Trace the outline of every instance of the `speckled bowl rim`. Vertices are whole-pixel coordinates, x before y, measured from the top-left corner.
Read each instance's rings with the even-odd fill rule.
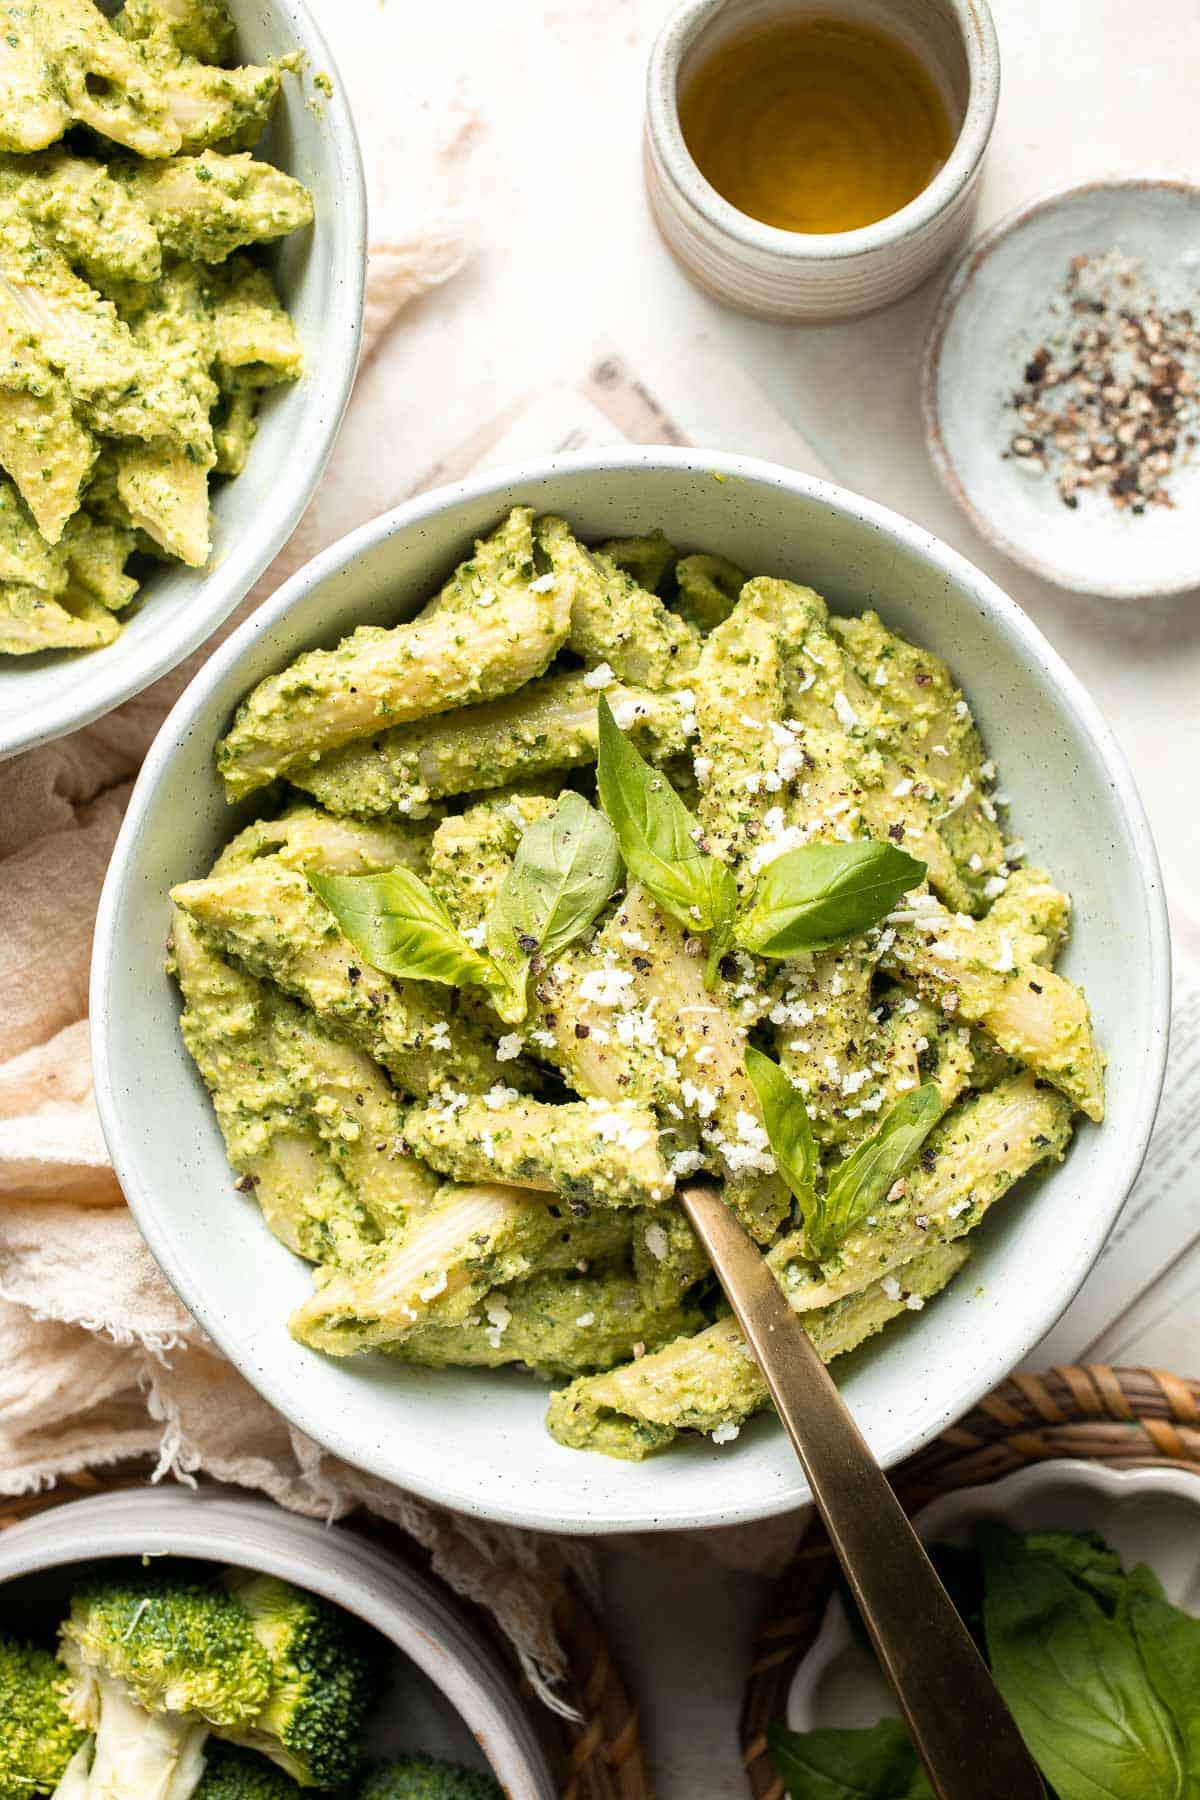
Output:
[[[435,514],[454,511],[473,499],[538,487],[543,479],[563,474],[596,475],[662,468],[746,482],[817,500],[868,534],[901,542],[939,571],[964,602],[984,610],[1030,662],[1052,676],[1059,704],[1103,764],[1131,857],[1141,870],[1147,957],[1138,1005],[1144,1008],[1148,1043],[1130,1132],[1112,1145],[1102,1211],[1095,1214],[1092,1233],[1078,1241],[1053,1293],[962,1390],[899,1426],[885,1453],[888,1468],[900,1463],[958,1419],[1034,1348],[1076,1294],[1093,1265],[1143,1163],[1157,1110],[1165,1067],[1171,996],[1170,942],[1157,849],[1131,771],[1099,707],[1021,607],[968,559],[904,516],[840,487],[762,459],[712,449],[625,445],[528,459],[422,494],[353,531],[314,558],[234,632],[197,673],[162,726],[142,766],[113,852],[97,912],[89,1003],[95,1095],[103,1132],[117,1177],[148,1246],[183,1303],[260,1395],[291,1423],[344,1460],[459,1512],[515,1526],[586,1535],[622,1530],[700,1529],[777,1516],[812,1498],[797,1466],[791,1484],[728,1507],[700,1490],[664,1504],[650,1481],[644,1499],[610,1517],[587,1506],[566,1512],[561,1502],[479,1487],[458,1471],[414,1480],[409,1470],[396,1470],[336,1418],[316,1415],[286,1381],[258,1366],[226,1329],[218,1311],[197,1296],[187,1260],[172,1245],[160,1192],[125,1123],[125,1100],[110,1048],[120,1032],[109,997],[126,890],[136,883],[159,788],[211,692],[220,689],[259,638],[270,638],[300,600],[369,550]]]
[[[948,278],[926,339],[921,376],[921,403],[928,453],[944,488],[983,539],[1023,567],[1060,589],[1104,600],[1127,601],[1178,596],[1200,587],[1200,518],[1196,535],[1197,548],[1195,569],[1186,579],[1141,582],[1135,587],[1105,579],[1102,573],[1085,582],[1041,557],[1022,542],[1011,537],[969,496],[947,447],[942,428],[939,390],[942,355],[950,324],[971,283],[995,250],[1036,218],[1085,195],[1105,192],[1158,189],[1173,191],[1200,204],[1200,183],[1169,175],[1146,173],[1130,173],[1101,176],[1064,184],[1012,210],[987,231],[964,254]]]
[[[392,1552],[351,1530],[287,1511],[268,1500],[211,1488],[194,1490],[145,1486],[69,1501],[12,1526],[0,1535],[0,1587],[24,1576],[112,1557],[170,1555],[254,1569],[296,1583],[369,1623],[424,1674],[471,1733],[512,1800],[551,1800],[555,1788],[533,1725],[513,1679],[490,1644],[470,1622],[455,1599]]]
[[[968,91],[965,113],[949,157],[928,186],[908,204],[870,225],[839,233],[799,233],[767,225],[736,209],[707,181],[692,158],[679,123],[676,90],[679,64],[697,33],[727,5],[736,5],[739,0],[685,0],[667,19],[652,47],[646,77],[646,130],[657,151],[663,172],[686,204],[694,208],[721,234],[744,248],[788,260],[798,266],[850,261],[879,251],[922,231],[952,206],[977,173],[991,137],[999,104],[1000,56],[994,21],[986,0],[945,0],[957,18],[967,63]],[[836,0],[829,0],[829,11],[836,11]]]
[[[208,591],[209,605],[187,608],[187,617],[173,620],[167,606],[147,652],[139,658],[96,662],[97,676],[84,697],[72,692],[42,702],[11,720],[0,719],[0,761],[89,725],[155,683],[206,642],[243,599],[289,539],[317,489],[337,437],[351,395],[360,352],[367,258],[367,201],[362,154],[345,86],[325,36],[304,0],[258,0],[285,20],[309,69],[326,72],[332,89],[320,103],[328,126],[328,154],[336,165],[340,214],[336,250],[345,267],[325,322],[323,341],[304,378],[308,391],[292,454],[279,470],[269,519],[239,532],[240,541],[218,566],[195,572]],[[111,645],[92,653],[102,660]]]

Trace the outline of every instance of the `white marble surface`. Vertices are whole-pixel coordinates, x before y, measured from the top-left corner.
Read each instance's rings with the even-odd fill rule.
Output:
[[[315,0],[356,101],[388,96],[389,133],[372,117],[364,136],[390,216],[418,215],[427,196],[411,190],[403,136],[471,135],[476,148],[460,184],[479,215],[480,249],[465,273],[410,314],[381,353],[348,427],[341,467],[368,469],[398,499],[428,466],[530,390],[582,373],[599,344],[618,345],[648,382],[687,392],[689,364],[718,355],[738,364],[763,397],[762,416],[742,405],[733,436],[722,404],[697,383],[688,395],[687,422],[695,440],[771,454],[776,409],[806,436],[838,479],[920,520],[993,573],[1028,610],[1102,703],[1137,772],[1175,896],[1200,904],[1200,727],[1200,597],[1122,607],[1054,592],[984,547],[938,487],[922,448],[917,392],[919,353],[939,281],[874,319],[791,331],[727,314],[689,286],[656,238],[641,192],[639,132],[644,56],[671,0],[461,0],[418,9],[410,0]],[[1200,37],[1196,0],[1053,0],[993,0],[1005,68],[999,121],[984,182],[982,224],[1044,189],[1084,175],[1138,169],[1200,177],[1194,74]],[[752,1620],[762,1588],[691,1545],[606,1550],[605,1570],[612,1631],[641,1698],[662,1800],[723,1800],[745,1793],[735,1730]],[[1200,1267],[1180,1267],[1102,1348],[1124,1357],[1194,1370]]]

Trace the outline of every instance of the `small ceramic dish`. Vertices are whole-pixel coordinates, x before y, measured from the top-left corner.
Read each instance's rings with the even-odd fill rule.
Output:
[[[1149,507],[1140,515],[1117,508],[1103,492],[1081,490],[1074,509],[1064,503],[1051,472],[1038,475],[1029,458],[1003,454],[1023,428],[1011,402],[1031,356],[1065,316],[1050,309],[1061,296],[1072,258],[1116,252],[1145,269],[1144,282],[1164,309],[1195,307],[1200,272],[1200,188],[1172,180],[1134,176],[1085,182],[1059,190],[1009,215],[970,249],[950,279],[931,329],[924,363],[923,406],[928,448],[942,482],[983,537],[1036,574],[1066,589],[1119,600],[1171,595],[1200,586],[1200,454],[1193,453],[1166,482],[1175,504]],[[1190,372],[1200,382],[1200,358]]]
[[[431,1581],[358,1533],[289,1514],[268,1503],[218,1492],[141,1488],[65,1503],[0,1534],[0,1630],[30,1634],[37,1619],[62,1617],[77,1567],[113,1558],[178,1556],[251,1569],[282,1577],[336,1604],[371,1626],[396,1649],[368,1730],[367,1758],[379,1761],[413,1748],[495,1774],[512,1800],[553,1800],[555,1785],[517,1687],[497,1654],[454,1603]]]
[[[994,1483],[942,1496],[917,1515],[914,1522],[922,1541],[968,1545],[975,1523],[983,1518],[999,1520],[1020,1531],[1097,1531],[1128,1567],[1147,1562],[1161,1580],[1171,1603],[1200,1615],[1200,1475],[1171,1468],[1117,1470],[1084,1461],[1063,1459],[1028,1467]],[[896,1714],[896,1704],[873,1658],[852,1632],[844,1604],[836,1594],[830,1601],[819,1634],[798,1667],[788,1697],[787,1724],[800,1732],[822,1727],[858,1728]]]
[[[1085,988],[1108,1060],[1106,1124],[1080,1129],[1068,1155],[986,1221],[969,1276],[841,1364],[838,1381],[875,1453],[889,1467],[944,1429],[1022,1360],[1064,1310],[1098,1256],[1141,1163],[1158,1103],[1169,1013],[1168,949],[1161,880],[1145,817],[1120,752],[1092,701],[1022,611],[980,572],[917,526],[867,500],[779,466],[715,451],[625,446],[525,463],[424,495],[341,540],[299,572],[206,662],[164,725],[143,766],[109,869],[97,919],[90,1006],[97,1104],[117,1175],[151,1251],[201,1325],[269,1403],[336,1455],[440,1504],[534,1529],[581,1532],[698,1528],[777,1515],[808,1501],[810,1492],[777,1420],[764,1413],[732,1445],[697,1436],[641,1464],[563,1448],[545,1432],[546,1387],[514,1370],[426,1369],[380,1355],[326,1358],[290,1337],[286,1318],[311,1290],[310,1270],[269,1232],[259,1209],[236,1190],[211,1104],[179,1035],[179,995],[164,969],[169,887],[205,868],[253,809],[228,807],[212,750],[246,691],[312,645],[334,643],[353,627],[409,617],[470,547],[517,503],[565,516],[587,541],[660,527],[677,546],[718,550],[745,567],[812,583],[841,612],[877,606],[889,625],[947,658],[970,698],[1034,863],[1045,857],[1074,899],[1073,930],[1062,967]]]
[[[316,489],[349,399],[359,354],[366,261],[366,200],[360,150],[345,90],[326,41],[302,0],[232,0],[238,58],[258,65],[298,50],[304,72],[286,81],[257,154],[309,186],[314,200],[314,224],[271,247],[270,268],[305,351],[306,369],[299,382],[268,390],[243,474],[213,486],[212,555],[203,569],[163,563],[144,583],[114,643],[98,649],[0,657],[0,759],[75,730],[144,690],[204,643],[237,606],[289,538]],[[316,90],[312,78],[323,72],[330,80],[329,94]]]
[[[995,28],[986,0],[684,0],[668,18],[651,52],[648,70],[645,129],[645,173],[653,215],[669,248],[692,278],[716,299],[753,316],[784,322],[813,322],[861,315],[890,303],[913,289],[966,240],[980,173],[999,104],[1000,63]],[[898,211],[866,227],[835,233],[810,234],[784,230],[749,217],[725,200],[700,172],[685,143],[678,112],[678,95],[698,65],[729,41],[796,15],[843,18],[881,29],[905,45],[933,78],[955,128],[955,142],[946,161],[923,191]]]

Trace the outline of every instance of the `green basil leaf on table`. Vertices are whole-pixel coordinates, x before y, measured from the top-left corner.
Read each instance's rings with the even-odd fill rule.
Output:
[[[807,1230],[812,1232],[820,1205],[815,1189],[817,1152],[810,1119],[803,1096],[780,1067],[762,1052],[751,1046],[744,1053],[744,1065],[759,1102],[768,1139],[781,1176],[798,1202]]]
[[[902,1722],[885,1718],[872,1727],[861,1729],[822,1728],[799,1734],[779,1725],[769,1726],[767,1736],[771,1756],[791,1800],[933,1800],[932,1790]]]
[[[908,1171],[942,1110],[941,1094],[936,1084],[928,1083],[906,1094],[884,1114],[875,1132],[838,1165],[830,1176],[812,1246],[815,1255],[827,1256],[864,1217],[883,1201],[895,1181]]]
[[[1190,1792],[1182,1744],[1171,1713],[1153,1687],[1133,1635],[1120,1618],[1110,1618],[1094,1596],[1076,1585],[1053,1557],[1029,1550],[1019,1536],[996,1522],[984,1522],[977,1531],[985,1572],[984,1624],[992,1675],[1042,1773],[1062,1800],[1183,1800]]]
[[[514,1021],[525,1017],[527,980],[533,955],[540,954],[550,961],[592,924],[621,880],[621,860],[616,834],[607,819],[575,792],[563,796],[552,814],[527,828],[485,924],[489,951],[512,991],[512,1002],[504,1016]]]
[[[491,959],[473,948],[459,932],[442,902],[420,878],[403,867],[362,877],[308,873],[308,883],[333,914],[341,930],[368,964],[384,973],[398,977],[431,981],[451,986],[477,985],[495,989],[503,986],[503,978]]]
[[[721,860],[700,850],[696,840],[701,833],[698,823],[679,798],[666,777],[647,763],[617,725],[604,694],[599,695],[597,781],[600,800],[616,832],[622,857],[630,876],[644,886],[658,905],[694,932],[712,932],[707,970],[710,985],[721,956],[730,945],[738,894],[732,871]]]
[[[865,839],[847,843],[813,843],[785,853],[768,865],[759,882],[751,909],[738,923],[736,938],[743,948],[764,956],[778,958],[827,949],[860,933],[887,916],[904,894],[919,885],[926,875],[926,864],[887,842]]]

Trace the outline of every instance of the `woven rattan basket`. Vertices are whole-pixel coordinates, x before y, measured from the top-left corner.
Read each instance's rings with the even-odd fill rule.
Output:
[[[1057,1368],[1042,1376],[1015,1374],[956,1425],[893,1473],[893,1484],[910,1515],[949,1491],[989,1483],[1025,1466],[1055,1458],[1085,1458],[1116,1468],[1155,1464],[1200,1471],[1200,1383],[1158,1371],[1091,1366]],[[824,1530],[814,1527],[775,1587],[756,1644],[742,1713],[742,1744],[750,1791],[756,1800],[783,1800],[784,1788],[765,1745],[768,1725],[785,1720],[787,1699],[796,1667],[816,1639],[835,1580],[835,1561]]]
[[[652,1800],[652,1789],[643,1753],[637,1714],[608,1648],[601,1625],[578,1583],[568,1574],[555,1620],[568,1665],[560,1693],[579,1715],[575,1722],[552,1713],[526,1688],[529,1710],[558,1780],[561,1800]],[[147,1468],[141,1464],[101,1475],[84,1474],[64,1479],[54,1490],[21,1498],[0,1500],[0,1531],[53,1506],[89,1495],[140,1485],[146,1480]],[[411,1539],[379,1519],[360,1514],[350,1521],[411,1562],[422,1562],[421,1552]],[[517,1671],[512,1653],[485,1611],[467,1606],[476,1623]]]

